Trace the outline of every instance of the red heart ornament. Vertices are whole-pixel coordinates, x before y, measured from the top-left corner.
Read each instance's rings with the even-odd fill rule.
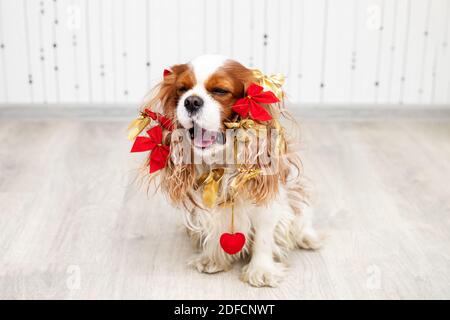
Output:
[[[227,233],[223,233],[220,238],[220,244],[223,250],[227,253],[231,255],[240,252],[243,247],[246,241],[245,235],[241,233],[232,233],[234,234]]]

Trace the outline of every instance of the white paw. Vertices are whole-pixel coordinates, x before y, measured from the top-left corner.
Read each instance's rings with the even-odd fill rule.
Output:
[[[286,267],[281,263],[277,263],[273,261],[263,263],[257,263],[251,262],[242,268],[241,280],[248,283],[253,286],[258,287],[262,287],[267,286],[272,287],[276,287],[280,282],[283,278],[286,272]]]
[[[322,245],[323,240],[323,236],[319,235],[314,229],[310,228],[303,230],[296,240],[299,247],[299,248],[311,250],[319,249]]]
[[[227,270],[229,266],[224,266],[214,261],[208,257],[206,256],[201,255],[196,257],[195,257],[191,260],[188,263],[188,265],[195,267],[199,272],[204,273],[215,273]]]

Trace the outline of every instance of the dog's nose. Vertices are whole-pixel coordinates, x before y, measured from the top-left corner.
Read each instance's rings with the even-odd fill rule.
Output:
[[[191,113],[195,113],[202,107],[204,103],[203,99],[197,96],[193,95],[188,97],[187,97],[184,102],[184,105],[187,110]]]

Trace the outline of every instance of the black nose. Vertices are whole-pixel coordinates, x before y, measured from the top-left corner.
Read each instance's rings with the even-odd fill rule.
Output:
[[[185,99],[184,104],[185,108],[191,113],[195,113],[196,112],[203,106],[204,102],[202,98],[192,95],[194,96],[190,96]]]

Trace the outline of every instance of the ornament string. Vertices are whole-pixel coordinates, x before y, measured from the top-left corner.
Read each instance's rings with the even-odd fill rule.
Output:
[[[234,234],[234,203],[232,203],[231,208],[231,234]]]

